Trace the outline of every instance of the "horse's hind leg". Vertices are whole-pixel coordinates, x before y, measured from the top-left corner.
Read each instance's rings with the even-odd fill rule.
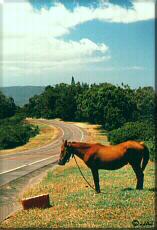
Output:
[[[100,193],[100,189],[99,180],[99,174],[97,169],[91,169],[94,181],[95,187],[96,192],[99,193]]]
[[[144,174],[139,164],[138,166],[136,165],[132,165],[132,167],[136,175],[137,181],[136,189],[142,190],[143,188],[144,178]]]

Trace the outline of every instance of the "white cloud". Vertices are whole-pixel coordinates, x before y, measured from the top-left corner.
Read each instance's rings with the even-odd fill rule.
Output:
[[[144,71],[145,69],[145,67],[141,66],[126,66],[122,67],[119,67],[118,70],[123,71]]]
[[[48,71],[51,69],[60,69],[62,72],[65,66],[67,68],[73,66],[75,67],[81,65],[91,63],[98,63],[110,59],[109,48],[105,43],[98,44],[88,39],[84,38],[79,41],[64,41],[61,37],[69,32],[78,25],[95,19],[102,21],[118,23],[129,23],[138,21],[151,19],[154,18],[154,1],[133,2],[133,9],[126,9],[116,5],[106,2],[98,7],[97,8],[78,6],[72,11],[66,8],[63,4],[59,3],[56,4],[48,10],[44,8],[40,11],[35,10],[27,1],[16,2],[6,2],[2,5],[3,9],[3,21],[2,19],[3,27],[3,64],[4,76],[8,74],[11,76],[14,72],[21,74],[25,72],[37,73],[37,71]]]
[[[132,2],[132,8],[124,8],[119,5],[115,5],[108,2],[104,2],[101,7],[96,9],[95,12],[95,18],[97,18],[99,20],[117,23],[133,23],[139,21],[147,20],[155,18],[155,3],[153,0],[149,1],[137,1],[137,0]]]
[[[120,66],[116,67],[110,66],[106,67],[98,66],[93,66],[95,67],[91,68],[91,71],[95,71],[110,72],[116,72],[121,71],[119,72],[126,71],[142,71],[146,70],[146,68],[142,66]]]
[[[97,63],[102,62],[109,59],[111,57],[107,55],[108,51],[108,47],[104,44],[97,44],[88,39],[83,39],[79,41],[71,41],[67,42],[55,38],[49,39],[51,38],[38,38],[38,40],[25,38],[26,39],[16,38],[12,39],[6,38],[3,43],[3,52],[4,50],[3,59],[3,67],[5,74],[9,74],[15,72],[22,74],[22,72],[26,74],[32,73],[36,75],[39,70],[45,72],[56,69],[60,69],[62,72],[64,68],[71,68],[72,65],[74,69],[78,65],[84,65],[90,63]]]
[[[123,23],[130,23],[138,21],[145,20],[153,19],[155,16],[155,3],[152,1],[133,1],[133,8],[128,9],[124,8],[119,5],[115,5],[105,1],[105,3],[96,8],[81,6],[78,5],[73,11],[68,10],[62,3],[57,3],[49,9],[42,8],[41,11],[34,10],[32,6],[26,1],[20,2],[10,2],[3,4],[3,16],[4,32],[3,30],[4,35],[9,36],[17,35],[22,36],[30,36],[31,32],[35,36],[45,36],[58,37],[70,32],[71,29],[78,25],[95,19],[108,22]]]
[[[121,69],[126,70],[134,70],[141,71],[145,70],[145,68],[141,66],[130,66],[128,67],[124,67]]]
[[[3,54],[4,61],[13,61],[19,62],[23,61],[23,62],[27,61],[38,62],[36,61],[50,62],[67,61],[70,59],[74,60],[78,58],[87,57],[96,57],[94,52],[100,53],[101,57],[105,58],[104,54],[108,51],[108,47],[104,44],[97,44],[88,39],[82,39],[79,41],[71,41],[65,42],[65,41],[53,38],[43,38],[39,37],[38,39],[34,38],[30,39],[26,38],[24,39],[16,38],[8,39],[4,39],[3,44],[4,56]]]

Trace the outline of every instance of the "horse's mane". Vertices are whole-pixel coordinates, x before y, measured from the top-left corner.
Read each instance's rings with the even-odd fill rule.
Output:
[[[74,142],[68,142],[68,144],[75,147],[88,148],[92,146],[92,145],[96,143],[90,143],[80,142],[76,142],[72,141]]]

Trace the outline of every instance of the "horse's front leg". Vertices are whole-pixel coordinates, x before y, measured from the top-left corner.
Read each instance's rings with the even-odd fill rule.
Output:
[[[96,192],[99,193],[100,193],[100,189],[99,180],[99,176],[98,169],[95,169],[91,168],[92,173],[94,181],[95,187]]]

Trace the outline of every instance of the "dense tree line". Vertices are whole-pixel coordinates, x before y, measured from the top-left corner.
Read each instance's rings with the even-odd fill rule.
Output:
[[[30,138],[34,136],[39,132],[38,127],[35,127],[31,125],[25,123],[25,115],[20,112],[20,108],[16,106],[13,99],[7,97],[0,92],[0,149],[5,149],[12,148],[25,144]]]
[[[3,119],[7,117],[13,116],[15,113],[17,108],[14,102],[13,98],[4,96],[0,90],[0,119]]]
[[[127,85],[116,86],[110,83],[94,84],[90,85],[86,84],[75,83],[74,79],[73,77],[71,84],[66,84],[62,83],[55,86],[47,86],[44,91],[41,95],[30,98],[29,103],[25,105],[23,109],[27,116],[35,117],[52,118],[60,118],[64,120],[81,121],[86,121],[97,124],[101,124],[106,130],[110,130],[115,129],[121,127],[125,123],[131,121],[135,121],[141,119],[153,117],[155,103],[154,102],[154,91],[152,87],[147,87],[136,89],[132,89]]]

